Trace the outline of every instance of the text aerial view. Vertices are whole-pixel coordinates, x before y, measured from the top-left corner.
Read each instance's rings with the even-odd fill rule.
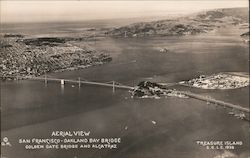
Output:
[[[157,1],[77,1],[73,0],[57,1],[39,1],[5,0],[0,2],[0,87],[1,119],[1,158],[138,158],[250,158],[250,131],[249,124],[250,120],[249,93],[249,2],[245,0],[185,0],[173,1],[169,0]]]

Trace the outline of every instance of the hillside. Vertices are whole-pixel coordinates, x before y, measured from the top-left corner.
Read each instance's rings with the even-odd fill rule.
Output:
[[[134,37],[153,36],[157,35],[158,36],[182,35],[188,35],[192,34],[205,33],[213,30],[220,27],[228,25],[237,25],[243,23],[248,23],[249,21],[248,8],[231,8],[229,9],[219,9],[206,11],[202,12],[189,16],[180,18],[156,21],[150,22],[146,22],[136,23],[118,28],[114,28],[105,33],[108,35],[118,37]]]

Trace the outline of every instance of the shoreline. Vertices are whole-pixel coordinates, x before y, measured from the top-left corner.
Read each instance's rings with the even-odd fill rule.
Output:
[[[59,38],[52,37],[38,38],[26,39],[18,35],[20,34],[15,35],[13,34],[3,38],[0,42],[1,42],[0,70],[1,70],[0,76],[1,80],[14,80],[17,78],[25,78],[30,76],[35,77],[43,75],[47,73],[54,72],[58,72],[74,70],[86,68],[93,66],[101,65],[112,61],[112,57],[107,53],[102,52],[95,49],[91,47],[85,42],[80,46],[75,45],[74,41],[68,42],[63,39]]]
[[[39,75],[33,75],[17,76],[0,76],[0,81],[6,81],[21,80],[29,79],[31,78],[44,76],[46,73]],[[70,67],[63,69],[56,70],[52,72],[47,72],[50,73],[57,73],[67,71],[73,71],[83,69],[90,68],[88,67],[100,66],[104,64],[107,64],[105,63],[96,63],[92,65],[80,65],[76,67]]]
[[[241,88],[249,86],[249,75],[245,72],[221,72],[219,73],[212,74],[210,75],[200,75],[199,77],[186,81],[182,81],[177,84],[181,85],[196,88],[204,89],[208,89],[212,90],[215,89],[224,90]]]

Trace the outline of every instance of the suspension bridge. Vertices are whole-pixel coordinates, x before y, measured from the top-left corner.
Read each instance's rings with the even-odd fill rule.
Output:
[[[133,90],[135,87],[122,84],[118,82],[114,81],[105,82],[101,82],[89,81],[85,79],[79,77],[78,80],[68,79],[62,79],[49,77],[46,75],[43,77],[18,77],[18,79],[26,79],[38,81],[42,81],[46,84],[48,84],[48,82],[58,82],[62,85],[67,84],[65,83],[78,84],[79,88],[83,85],[94,85],[98,86],[111,87],[113,92],[115,92],[115,88],[129,90]],[[249,113],[250,113],[250,109],[242,106],[230,103],[229,103],[219,100],[206,96],[201,95],[190,92],[184,91],[180,91],[176,90],[177,93],[180,94],[188,96],[191,98],[197,99],[203,101],[204,101],[210,104],[211,103],[216,105],[220,105],[220,106],[229,108],[244,112]],[[176,84],[177,83],[164,83],[164,86],[165,88],[170,87],[176,85]],[[179,84],[177,84],[177,85],[181,85]]]
[[[33,80],[44,81],[45,85],[46,84],[49,82],[58,82],[62,85],[66,84],[67,83],[76,84],[80,87],[85,84],[86,85],[92,85],[108,87],[112,87],[113,93],[115,90],[115,88],[131,90],[135,87],[125,85],[115,81],[103,82],[105,83],[101,82],[89,81],[85,79],[83,79],[79,77],[78,80],[66,79],[50,78],[45,75],[44,77],[29,77],[25,79]]]

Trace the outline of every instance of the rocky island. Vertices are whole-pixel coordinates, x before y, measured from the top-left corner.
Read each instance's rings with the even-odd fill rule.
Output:
[[[249,31],[240,35],[244,42],[249,43],[249,38],[250,32]]]
[[[173,89],[169,89],[164,85],[161,84],[148,81],[141,81],[131,92],[132,97],[143,98],[150,98],[159,99],[163,96],[168,97],[174,97],[187,98],[189,97],[185,95],[178,92],[177,90]]]

